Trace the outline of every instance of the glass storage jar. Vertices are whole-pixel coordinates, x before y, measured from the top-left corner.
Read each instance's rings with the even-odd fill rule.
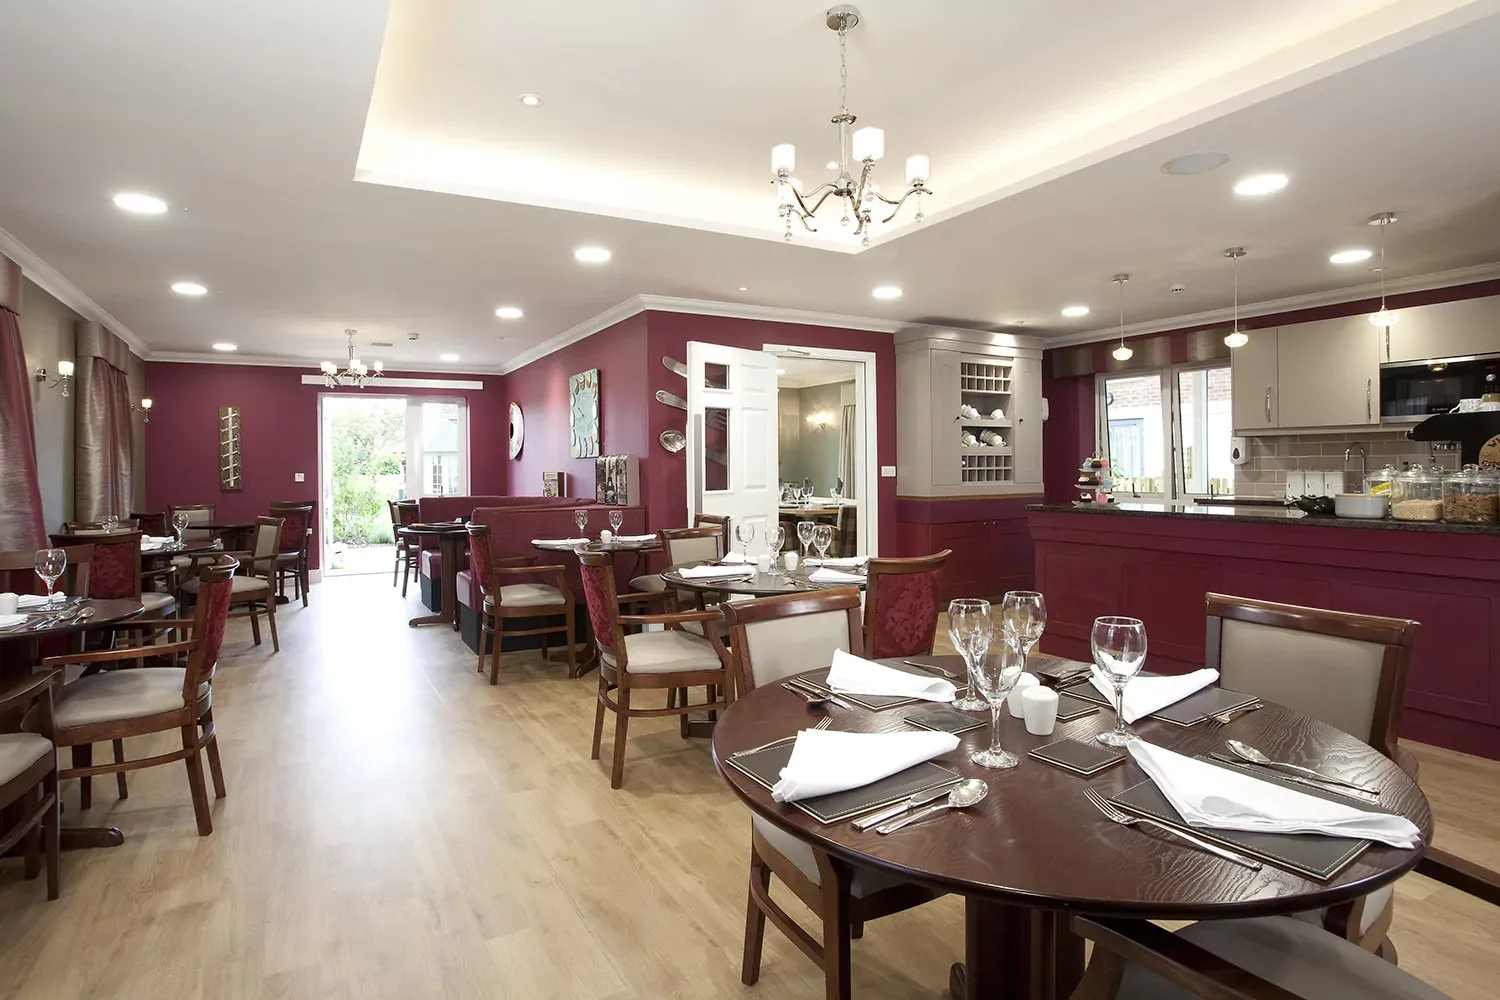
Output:
[[[1482,471],[1478,465],[1468,464],[1461,471],[1445,476],[1443,483],[1443,520],[1457,523],[1494,523],[1500,519],[1500,478],[1493,473]]]
[[[1390,512],[1393,519],[1408,521],[1440,521],[1442,516],[1442,476],[1439,471],[1415,467],[1394,477],[1391,483],[1391,503]]]
[[[1380,469],[1369,473],[1364,478],[1363,489],[1366,494],[1390,497],[1391,483],[1397,473],[1395,465],[1387,464]]]

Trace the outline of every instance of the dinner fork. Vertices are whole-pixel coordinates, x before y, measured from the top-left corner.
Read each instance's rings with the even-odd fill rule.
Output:
[[[1091,788],[1085,788],[1084,792],[1087,799],[1110,821],[1125,826],[1147,825],[1165,832],[1220,857],[1253,870],[1261,870],[1261,862],[1240,855],[1153,819],[1132,815],[1111,804],[1098,792]]]
[[[820,699],[825,702],[831,703],[840,708],[851,711],[855,709],[854,705],[830,691],[825,692],[814,687],[802,678],[792,677],[782,683],[783,688],[804,697],[811,704],[811,699]]]
[[[796,736],[775,739],[756,747],[749,748],[731,753],[731,759],[762,751]],[[811,728],[817,730],[825,730],[831,725],[832,717],[826,717]]]
[[[1253,703],[1232,707],[1221,712],[1206,716],[1205,721],[1209,723],[1210,727],[1216,727],[1225,725],[1234,719],[1264,707],[1264,703],[1258,700]]]

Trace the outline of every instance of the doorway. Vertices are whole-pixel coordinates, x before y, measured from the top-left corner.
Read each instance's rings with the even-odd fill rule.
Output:
[[[320,395],[320,491],[323,522],[321,564],[324,576],[390,573],[395,561],[395,543],[389,502],[424,496],[461,495],[467,493],[468,435],[466,402],[463,398],[409,397],[400,395],[327,393]]]

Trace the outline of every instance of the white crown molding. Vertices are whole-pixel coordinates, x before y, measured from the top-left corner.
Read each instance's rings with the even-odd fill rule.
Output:
[[[1376,282],[1240,306],[1240,320],[1356,301],[1380,295],[1380,284]],[[1386,295],[1431,290],[1500,278],[1500,262],[1392,280],[1386,283]],[[1124,326],[1124,336],[1128,338],[1200,326],[1209,326],[1233,321],[1232,307],[1186,314]],[[1051,338],[1039,333],[1047,350],[1115,339],[1119,336],[1119,328],[1106,327],[1086,332]]]
[[[146,359],[153,362],[205,364],[241,366],[317,369],[320,362],[313,360],[257,355],[242,355],[235,352],[196,353],[192,352],[168,352],[156,351]],[[492,366],[467,367],[461,372],[456,372],[451,368],[436,369],[403,364],[393,369],[404,372],[427,374],[452,375],[486,374],[498,375],[503,373],[500,369]]]
[[[636,295],[521,353],[500,368],[500,374],[508,374],[633,316],[645,310],[641,296]]]
[[[141,339],[6,230],[0,227],[0,252],[20,265],[24,276],[29,278],[55,298],[87,320],[97,322],[119,337],[140,357],[149,360],[152,353]]]

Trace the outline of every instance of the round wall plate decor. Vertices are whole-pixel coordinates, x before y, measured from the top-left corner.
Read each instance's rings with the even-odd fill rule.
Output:
[[[515,459],[520,455],[524,442],[524,422],[522,410],[518,403],[512,402],[509,408],[509,453],[511,458]]]

